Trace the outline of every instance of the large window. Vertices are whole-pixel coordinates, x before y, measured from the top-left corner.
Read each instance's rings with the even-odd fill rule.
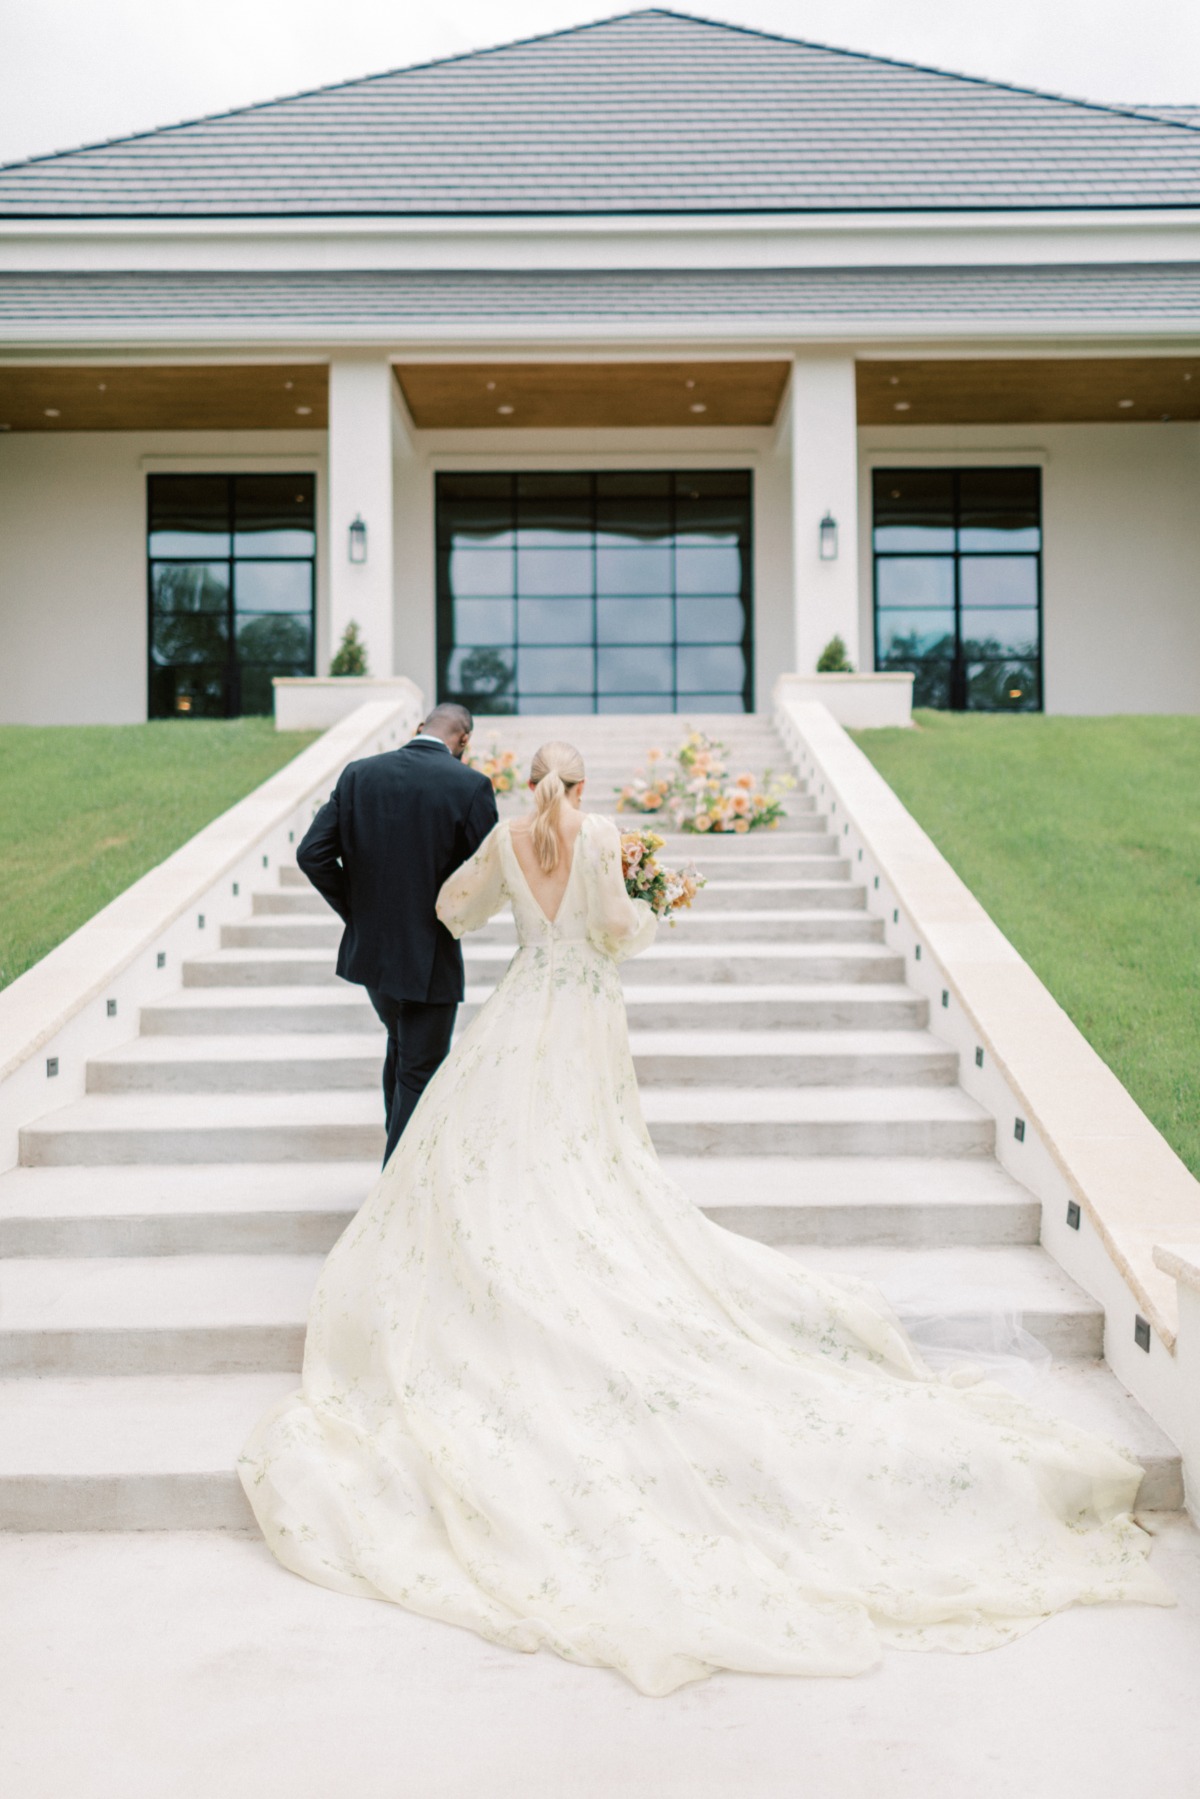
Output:
[[[272,676],[313,673],[315,586],[314,477],[310,474],[153,475],[148,478],[149,621],[149,715],[227,717],[272,711]]]
[[[437,579],[439,694],[484,713],[740,711],[751,709],[751,475],[747,472],[637,472],[597,473],[443,474],[437,478]]]
[[[1041,472],[1036,468],[995,467],[978,469],[879,469],[874,472],[874,542],[876,669],[914,670],[914,705],[953,710],[1028,711],[1041,709]]]

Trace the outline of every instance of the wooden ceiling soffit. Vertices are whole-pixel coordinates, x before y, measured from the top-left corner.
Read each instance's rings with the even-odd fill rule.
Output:
[[[859,425],[1147,422],[1200,419],[1200,358],[1148,357],[1140,358],[1084,358],[993,360],[860,361],[857,366],[857,412]]]
[[[609,428],[705,426],[770,426],[775,420],[790,370],[789,362],[744,360],[735,362],[408,364],[396,366],[396,377],[415,425],[420,429]]]
[[[14,432],[69,431],[326,429],[328,420],[328,371],[324,365],[277,366],[43,366],[0,366],[0,426]]]

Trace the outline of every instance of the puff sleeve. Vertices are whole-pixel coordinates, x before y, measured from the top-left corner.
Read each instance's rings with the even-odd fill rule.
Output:
[[[595,947],[619,962],[639,953],[653,942],[657,926],[655,914],[646,901],[630,899],[626,889],[622,869],[619,830],[610,820],[591,814],[577,843],[576,854],[582,855],[588,910],[587,924],[588,938]]]
[[[488,834],[475,853],[444,882],[436,902],[436,912],[441,923],[457,939],[469,931],[481,928],[503,905],[509,896],[504,885],[500,838],[503,825],[498,823]]]

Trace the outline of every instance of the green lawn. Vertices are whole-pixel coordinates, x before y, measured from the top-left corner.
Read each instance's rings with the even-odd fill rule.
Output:
[[[0,727],[0,988],[9,983],[119,893],[312,742],[316,733],[276,733],[269,718],[230,721],[168,721],[121,727]]]
[[[1080,719],[916,713],[917,729],[855,732],[855,739],[1042,980],[1194,1173],[1200,1176],[1200,718],[1140,717]]]

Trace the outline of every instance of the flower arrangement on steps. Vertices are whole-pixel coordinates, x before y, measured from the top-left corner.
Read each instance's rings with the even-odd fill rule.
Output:
[[[674,926],[678,913],[690,907],[697,893],[707,882],[691,864],[679,870],[667,868],[658,861],[657,853],[664,845],[664,838],[651,831],[624,832],[621,837],[622,868],[627,893],[631,898],[647,900],[657,917]]]
[[[774,828],[785,814],[784,795],[795,783],[788,776],[773,779],[770,769],[759,779],[750,773],[729,774],[727,747],[700,731],[691,731],[675,751],[669,754],[653,748],[647,752],[647,766],[618,790],[618,810],[653,814],[669,821],[674,829],[689,832],[746,832],[759,828]]]
[[[516,750],[500,748],[498,739],[493,738],[489,749],[483,753],[472,749],[464,754],[463,760],[466,765],[481,772],[491,780],[494,792],[498,795],[516,793],[520,782],[520,772]]]

